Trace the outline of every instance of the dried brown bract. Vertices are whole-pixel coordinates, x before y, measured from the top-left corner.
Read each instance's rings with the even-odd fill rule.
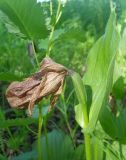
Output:
[[[36,73],[21,82],[15,82],[11,83],[9,87],[7,88],[6,95],[8,101],[11,106],[15,108],[24,108],[24,107],[28,108],[29,113],[30,115],[32,114],[32,110],[34,106],[35,103],[40,101],[43,97],[47,97],[47,96],[51,95],[51,101],[50,103],[53,107],[59,95],[61,94],[64,82],[64,79],[68,72],[67,68],[53,61],[52,59],[48,58],[44,58],[41,64],[39,72]]]

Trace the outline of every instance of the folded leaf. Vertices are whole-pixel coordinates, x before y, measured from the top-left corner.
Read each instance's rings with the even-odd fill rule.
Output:
[[[85,86],[84,87],[82,79],[78,73],[74,72],[71,77],[72,79],[75,90],[78,100],[79,104],[76,106],[75,107],[75,116],[76,120],[78,123],[82,128],[86,128],[88,123],[88,119],[87,106],[87,100]]]
[[[77,122],[81,127],[82,128],[84,128],[84,124],[85,126],[84,121],[84,116],[82,108],[84,106],[80,107],[82,106],[79,104],[75,106],[75,118]]]
[[[102,108],[106,102],[111,90],[113,79],[113,74],[115,59],[117,52],[118,47],[120,38],[119,34],[116,28],[116,17],[114,9],[111,13],[109,20],[107,24],[106,30],[104,35],[97,41],[89,53],[87,60],[87,71],[83,78],[83,80],[84,84],[88,85],[92,88],[92,92],[93,94],[91,107],[89,117],[89,123],[88,128],[89,130],[93,130],[95,126],[98,119],[99,114]]]

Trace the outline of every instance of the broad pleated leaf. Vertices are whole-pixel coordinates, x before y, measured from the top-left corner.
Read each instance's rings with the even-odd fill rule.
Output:
[[[30,39],[45,38],[47,35],[47,30],[45,24],[45,20],[44,15],[42,9],[42,7],[38,4],[36,0],[0,0],[0,9],[8,16],[9,20],[6,19],[6,25],[9,29],[11,32],[20,34],[21,35],[26,38]],[[10,19],[12,23],[9,22]],[[21,33],[18,32],[20,31]],[[15,24],[15,28],[14,26]]]
[[[102,127],[107,134],[114,140],[118,141],[123,144],[126,144],[126,110],[124,107],[123,109],[121,105],[120,109],[118,106],[117,114],[115,115],[113,114],[109,108],[110,108],[110,105],[108,109],[108,107],[105,107],[104,110],[103,114],[101,114],[100,118],[100,122]]]
[[[45,136],[44,135],[41,139],[42,152],[43,158],[45,160],[82,160],[84,156],[84,152],[82,145],[78,146],[75,150],[74,148],[71,140],[69,136],[64,134],[63,132],[57,130],[53,130],[53,131],[48,133],[47,136],[47,140]],[[14,160],[31,160],[29,159],[37,160],[38,158],[37,151],[35,150],[36,148],[32,150],[33,151],[23,153],[18,156],[14,157]],[[47,142],[48,143],[48,147],[47,144]],[[48,142],[47,141],[48,139]]]
[[[119,41],[120,37],[118,32],[116,29],[116,18],[115,13],[116,12],[112,11],[108,22],[107,25],[105,33],[95,44],[89,53],[87,60],[87,71],[83,79],[84,84],[88,85],[91,87],[93,94],[91,107],[89,117],[89,122],[88,129],[92,130],[95,126],[98,119],[99,114],[102,108],[105,104],[111,89],[113,80],[113,74],[115,59],[117,52]]]

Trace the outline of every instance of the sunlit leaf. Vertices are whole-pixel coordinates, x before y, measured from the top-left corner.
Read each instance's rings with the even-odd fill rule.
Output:
[[[85,87],[81,78],[79,74],[75,72],[74,72],[71,77],[72,77],[72,79],[74,86],[76,94],[78,99],[79,105],[75,106],[75,117],[80,126],[84,128],[85,127],[87,126],[88,122],[88,118],[87,107],[87,103],[86,92]]]
[[[78,124],[83,128],[84,128],[84,117],[82,109],[83,108],[79,105],[81,104],[79,104],[75,106],[75,118]]]
[[[8,17],[10,19],[14,25],[12,25],[9,21],[7,22],[6,20],[6,25],[9,29],[10,31],[15,33],[15,32],[19,33],[19,31],[16,31],[19,29],[22,34],[22,36],[28,38],[28,39],[45,38],[47,35],[47,30],[45,24],[45,19],[44,14],[42,10],[42,8],[39,3],[36,2],[36,0],[16,0],[11,0],[13,1],[7,0],[0,0],[0,8]],[[18,29],[13,26],[15,25]]]
[[[93,130],[96,124],[100,112],[104,106],[110,93],[112,85],[113,79],[113,74],[115,59],[117,52],[119,41],[120,37],[118,32],[116,28],[116,18],[115,13],[116,12],[112,11],[106,29],[105,33],[95,44],[89,53],[87,60],[87,71],[83,79],[84,84],[88,85],[91,87],[93,95],[92,99],[92,103],[89,116],[89,129]]]

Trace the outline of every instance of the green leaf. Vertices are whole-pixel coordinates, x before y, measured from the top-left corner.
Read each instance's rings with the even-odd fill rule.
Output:
[[[107,107],[104,108],[104,112],[101,114],[100,118],[100,122],[103,129],[112,139],[120,142],[123,144],[126,144],[126,109],[121,107],[118,107],[117,114],[114,115],[110,110],[110,106],[109,108]]]
[[[3,81],[9,81],[7,82],[16,81],[20,81],[25,77],[11,73],[0,73],[0,80]]]
[[[126,55],[126,47],[125,43],[126,39],[126,26],[124,30],[121,38],[119,48],[120,46],[120,52],[124,55]]]
[[[0,154],[0,159],[3,160],[7,160],[7,157],[4,156]]]
[[[72,142],[69,136],[64,134],[63,132],[57,130],[53,130],[53,131],[48,133],[47,136],[48,137],[42,136],[41,141],[43,155],[43,159],[46,160],[82,160],[84,156],[84,152],[83,147],[82,145],[78,147],[76,148],[78,149],[74,149]],[[29,159],[30,160],[34,160],[38,159],[37,156],[36,146],[35,144],[35,149],[30,152],[27,152],[15,157],[14,160],[25,160]],[[48,142],[48,147],[47,145]]]
[[[83,80],[84,84],[89,85],[92,89],[93,96],[92,99],[92,103],[89,116],[89,124],[88,128],[90,131],[94,129],[99,116],[100,111],[101,111],[105,104],[110,93],[112,86],[113,78],[113,74],[115,59],[117,52],[118,47],[120,38],[118,31],[116,29],[116,18],[115,13],[116,12],[112,11],[106,28],[105,34],[98,40],[90,51],[87,60],[87,71],[83,78]]]
[[[84,117],[81,105],[79,104],[75,106],[75,118],[77,122],[81,127],[82,128],[84,128]]]
[[[123,99],[125,91],[125,87],[124,80],[122,76],[120,76],[114,84],[112,90],[112,96],[113,94],[114,98],[119,99]]]
[[[95,159],[96,160],[103,160],[103,147],[104,149],[103,142],[101,140],[94,136],[94,138],[93,136],[91,140],[92,154],[93,160]]]
[[[81,42],[85,42],[87,39],[85,31],[78,29],[79,28],[75,29],[72,28],[68,30],[63,32],[60,36],[59,38],[62,39],[68,40],[68,41],[73,39],[77,40]]]
[[[48,48],[49,43],[49,39],[47,38],[45,39],[40,39],[39,42],[38,46],[40,49],[44,49],[47,50]]]
[[[71,77],[72,77],[72,79],[74,86],[77,97],[80,104],[82,104],[86,109],[86,93],[85,88],[83,84],[83,82],[79,74],[75,72],[74,72]]]
[[[112,144],[108,143],[107,142],[106,148],[105,146],[104,150],[106,154],[106,160],[125,160],[125,157],[121,158],[120,155],[119,145],[118,142],[114,141],[116,142],[110,143]]]
[[[37,3],[36,0],[16,0],[11,0],[13,1],[7,0],[0,0],[0,8],[8,17],[12,22],[14,24],[13,26],[9,21],[6,21],[6,23],[10,30],[15,33],[15,30],[17,30],[17,28],[14,29],[14,25],[20,30],[21,34],[22,32],[23,37],[30,39],[44,38],[47,37],[47,30],[45,24],[45,19],[44,14],[40,5],[40,3]],[[19,31],[16,32],[19,33]]]
[[[49,112],[49,110],[50,106],[42,106],[42,114],[43,118],[47,117],[51,112]],[[38,105],[35,105],[35,106],[32,112],[32,118],[38,118],[39,116],[39,110]]]
[[[33,160],[37,159],[37,153],[34,149],[33,151],[28,152],[20,154],[20,155],[13,158],[13,160]]]
[[[65,31],[62,29],[57,29],[56,31],[55,29],[52,39],[52,44],[56,41],[58,41],[56,40],[60,38],[61,35],[62,37],[62,33],[63,35]],[[39,44],[38,45],[40,49],[44,49],[47,50],[48,48],[49,42],[49,38],[45,38],[47,39],[41,39],[39,40]]]
[[[37,119],[29,118],[15,118],[17,119],[3,120],[2,120],[0,124],[0,128],[3,128],[15,126],[24,126],[34,123],[38,122],[38,120]]]
[[[7,28],[8,32],[11,33],[15,34],[21,37],[24,37],[24,34],[21,33],[18,27],[18,26],[15,25],[8,17],[4,12],[0,11],[0,20],[4,23],[6,28]]]
[[[116,126],[115,117],[113,113],[111,112],[110,107],[111,106],[106,106],[108,107],[104,107],[102,114],[100,116],[100,122],[103,129],[111,138],[115,139],[116,137]]]
[[[47,149],[46,142],[46,138],[44,137],[43,136],[41,140],[43,151],[43,156],[45,160],[49,159],[48,158],[48,156],[50,157],[49,160],[63,160],[68,159],[66,160],[71,160],[71,159],[73,156],[74,149],[72,143],[71,139],[62,132],[61,131],[53,130],[52,132],[48,133],[48,146],[49,150]]]
[[[75,149],[73,157],[73,160],[80,160],[85,159],[84,150],[84,145],[82,144],[80,145]]]
[[[74,72],[71,77],[74,85],[75,90],[79,103],[80,104],[75,107],[75,111],[76,115],[75,116],[77,121],[81,127],[84,126],[82,127],[86,127],[88,123],[88,118],[87,107],[87,103],[86,92],[85,87],[81,78],[79,74],[75,72]],[[78,108],[78,112],[77,110]],[[84,122],[81,122],[82,121]]]
[[[65,33],[65,30],[61,29],[58,29],[54,31],[53,37],[53,41],[57,39]]]

